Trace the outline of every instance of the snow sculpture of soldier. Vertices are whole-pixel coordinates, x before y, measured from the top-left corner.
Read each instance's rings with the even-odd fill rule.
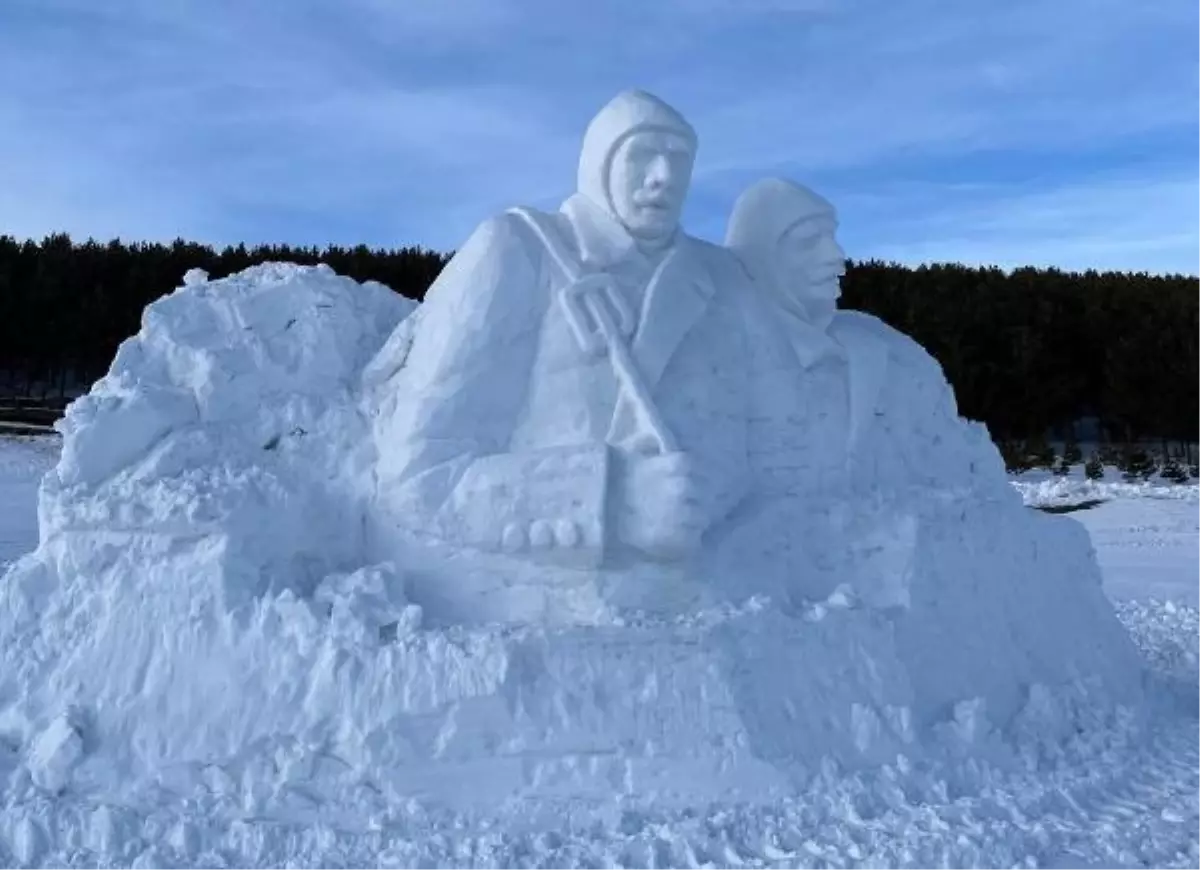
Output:
[[[937,362],[916,342],[869,314],[837,309],[846,254],[835,239],[838,225],[835,207],[812,190],[787,180],[767,178],[751,186],[737,200],[729,220],[725,244],[739,256],[753,279],[760,311],[754,333],[750,451],[754,492],[725,531],[711,570],[718,585],[740,575],[732,595],[764,592],[785,601],[820,600],[843,582],[857,586],[857,592],[882,607],[905,603],[904,581],[917,528],[909,506],[920,491],[946,494],[978,484],[975,472],[1000,460],[983,427],[958,420],[953,394]],[[735,568],[751,561],[764,567],[749,578]],[[957,444],[944,444],[946,432],[960,433]],[[982,479],[1004,481],[1000,467]],[[828,548],[828,541],[854,542],[852,547]]]
[[[1107,601],[1086,532],[1078,523],[1026,509],[1007,480],[1002,461],[984,426],[959,418],[950,386],[936,361],[913,340],[868,314],[835,310],[843,254],[836,242],[836,216],[831,205],[806,188],[776,178],[753,185],[739,198],[731,216],[726,240],[747,266],[766,315],[755,328],[750,448],[754,492],[723,530],[709,564],[717,579],[740,576],[732,591],[745,595],[748,580],[792,606],[805,601],[829,606],[862,605],[881,613],[912,691],[915,726],[926,727],[963,698],[973,697],[994,723],[1008,722],[1021,710],[1034,683],[1067,687],[1085,675],[1100,676],[1113,695],[1135,703],[1140,694],[1137,655]],[[740,565],[759,565],[759,575],[729,570]]]
[[[796,449],[825,451],[807,461],[804,486],[826,490],[867,486],[874,492],[925,486],[945,487],[973,462],[1000,461],[983,427],[959,420],[953,392],[938,362],[917,342],[870,314],[837,308],[846,254],[836,240],[838,224],[835,207],[811,189],[784,179],[767,178],[751,186],[737,199],[728,223],[726,244],[744,262],[769,310],[775,341],[759,359],[791,382],[802,381],[810,396],[795,397],[807,413],[776,412],[790,419],[778,433]],[[969,448],[947,452],[933,435],[964,426]],[[804,440],[792,438],[797,416],[827,431]],[[784,444],[770,443],[767,450],[781,466],[799,467]],[[887,450],[880,450],[879,438],[887,439]],[[933,446],[937,453],[913,453]]]
[[[618,94],[590,123],[583,141],[576,191],[555,214],[517,208],[484,222],[456,254],[428,293],[405,360],[384,384],[388,401],[379,411],[375,524],[370,536],[378,558],[392,558],[409,572],[410,593],[434,620],[592,622],[606,618],[610,605],[675,610],[702,595],[688,566],[699,552],[704,535],[740,501],[747,483],[748,348],[745,325],[750,292],[745,271],[727,250],[687,236],[678,226],[696,152],[696,133],[675,109],[643,91]],[[387,360],[372,365],[374,372],[389,370]]]

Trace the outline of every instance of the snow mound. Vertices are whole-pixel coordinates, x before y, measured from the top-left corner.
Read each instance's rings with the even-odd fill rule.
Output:
[[[355,402],[361,369],[414,304],[376,283],[360,284],[335,275],[329,267],[268,263],[212,283],[197,269],[185,275],[185,286],[147,307],[139,333],[122,344],[108,374],[71,406],[57,427],[63,436],[61,461],[43,483],[38,504],[42,544],[65,558],[91,557],[98,550],[64,543],[74,538],[163,535],[221,539],[220,559],[227,564],[226,591],[238,596],[281,585],[309,588],[329,570],[356,560],[362,521],[357,491],[371,461],[364,447],[362,416]]]
[[[1200,501],[1200,487],[1195,482],[1183,483],[1126,482],[1118,481],[1092,480],[1076,475],[1060,475],[1025,473],[1011,483],[1020,494],[1025,504],[1032,507],[1046,507],[1067,506],[1095,501],[1105,501],[1116,498],[1141,498],[1195,502]],[[1110,473],[1120,473],[1110,469]]]
[[[1139,663],[1103,598],[1086,534],[1076,524],[1027,512],[991,465],[977,471],[978,429],[962,430],[934,366],[924,380],[898,365],[879,437],[966,439],[949,490],[925,478],[873,517],[809,515],[805,541],[820,560],[854,547],[855,559],[814,566],[830,588],[784,601],[744,594],[676,614],[623,613],[597,625],[428,625],[413,566],[368,558],[364,535],[377,458],[371,423],[378,397],[414,348],[412,305],[379,285],[360,285],[324,269],[270,263],[218,282],[190,273],[183,287],[147,308],[140,333],[122,345],[108,375],[67,411],[61,460],[43,481],[39,497],[40,545],[0,580],[0,753],[10,749],[17,778],[40,796],[70,792],[130,804],[154,787],[186,801],[201,796],[234,803],[246,817],[320,818],[323,806],[402,805],[413,798],[469,811],[532,799],[598,805],[620,799],[686,805],[729,798],[752,803],[782,800],[825,771],[876,768],[903,756],[928,761],[976,757],[1012,767],[1029,751],[1140,703]],[[940,417],[918,424],[904,410],[918,396],[932,396]],[[13,833],[14,854],[39,854],[38,828]],[[903,483],[904,468],[876,469]],[[763,553],[742,574],[769,566]]]

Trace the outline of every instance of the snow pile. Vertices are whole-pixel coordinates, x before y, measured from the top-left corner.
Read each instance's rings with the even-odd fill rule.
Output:
[[[96,732],[81,708],[46,717],[44,730],[17,727],[7,702],[0,744],[0,863],[9,866],[647,866],[651,864],[679,866],[1197,866],[1200,823],[1196,717],[1197,611],[1174,602],[1122,602],[1117,609],[1153,676],[1178,692],[1176,715],[1161,717],[1148,728],[1123,720],[1062,742],[1056,752],[1030,753],[1015,765],[996,765],[976,755],[934,763],[918,761],[912,748],[876,768],[853,772],[830,762],[793,796],[762,806],[723,800],[701,808],[655,805],[626,798],[612,805],[563,801],[549,815],[525,804],[477,813],[450,812],[364,784],[332,748],[306,756],[297,743],[265,741],[209,765],[195,764],[191,785],[172,771],[119,790],[110,783],[80,783],[74,745],[96,754]],[[14,556],[37,540],[8,527],[33,505],[34,491],[10,486],[55,463],[56,440],[0,441],[0,496],[19,490],[28,502],[0,512],[0,535],[14,540]],[[364,605],[378,601],[383,575],[366,573],[330,583],[363,587]],[[1144,557],[1148,551],[1135,540],[1114,548],[1098,543],[1102,562],[1119,552]],[[848,602],[839,596],[807,615],[836,621]],[[1138,514],[1125,521],[1131,533],[1146,526]],[[1129,507],[1160,507],[1157,501],[1128,499]],[[313,625],[326,625],[323,607],[315,612]],[[1119,505],[1115,503],[1078,516],[1089,517]],[[53,781],[55,771],[68,771],[71,779]],[[290,659],[276,665],[281,673],[296,663]],[[278,653],[263,649],[263,662]]]
[[[94,784],[150,772],[160,763],[233,755],[266,733],[303,731],[276,723],[264,708],[286,717],[296,700],[286,672],[288,638],[294,636],[311,660],[317,634],[350,640],[396,636],[416,619],[390,566],[362,566],[363,496],[371,465],[366,419],[357,404],[361,370],[413,305],[377,283],[361,285],[319,267],[266,264],[217,282],[190,272],[182,288],[147,307],[140,332],[122,345],[108,374],[70,408],[59,427],[63,437],[61,460],[43,480],[39,496],[40,547],[15,564],[0,587],[0,734],[23,748],[32,780],[53,792],[63,787],[81,763]],[[305,637],[305,616],[321,630]]]
[[[1081,728],[1102,727],[1140,702],[1139,663],[1103,597],[1086,535],[1076,524],[1024,510],[991,463],[970,463],[980,433],[962,425],[936,385],[899,366],[880,414],[904,464],[913,453],[903,439],[967,439],[941,486],[923,470],[917,486],[866,512],[822,501],[809,511],[816,559],[853,549],[855,560],[815,566],[841,584],[784,602],[746,594],[674,615],[622,613],[598,625],[428,626],[407,566],[366,559],[363,532],[376,459],[369,424],[377,392],[406,364],[412,329],[397,326],[411,307],[384,288],[341,279],[324,269],[269,264],[211,284],[200,276],[147,310],[141,332],[122,346],[109,373],[63,420],[63,456],[40,492],[41,543],[0,581],[0,747],[26,800],[67,792],[133,805],[160,789],[163,801],[213,802],[252,818],[324,819],[332,806],[382,817],[416,799],[472,812],[533,798],[593,808],[616,800],[692,806],[723,798],[754,803],[783,800],[828,771],[871,769],[904,758],[930,764],[977,758],[1008,768]],[[13,853],[41,853],[37,826],[12,833]],[[771,567],[763,554],[741,566],[746,577]],[[191,833],[175,831],[179,853],[194,853]],[[941,416],[916,422],[930,399]]]
[[[357,560],[362,522],[358,491],[371,459],[364,447],[364,423],[355,402],[360,371],[413,304],[378,284],[359,285],[325,267],[267,264],[210,284],[198,269],[187,274],[184,287],[147,307],[139,334],[122,344],[108,374],[85,396],[71,405],[58,427],[64,437],[61,461],[43,483],[39,505],[42,544],[64,559],[96,557],[104,548],[65,542],[101,534],[113,545],[123,533],[143,541],[152,535],[206,539],[225,566],[224,592],[243,602],[270,588],[295,587],[308,591],[327,572]],[[88,570],[88,565],[70,564],[71,571]]]
[[[1090,480],[1078,472],[1068,475],[1026,472],[1011,483],[1020,494],[1025,504],[1032,507],[1047,507],[1068,506],[1091,502],[1101,502],[1116,498],[1141,498],[1185,501],[1195,503],[1200,501],[1200,488],[1195,481],[1188,483],[1123,482],[1116,480]],[[1112,475],[1120,474],[1116,470],[1110,469]]]

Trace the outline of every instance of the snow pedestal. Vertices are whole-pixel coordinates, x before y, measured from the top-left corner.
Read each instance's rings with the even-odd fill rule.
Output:
[[[21,738],[41,754],[61,729],[60,715],[42,720],[38,712],[78,707],[93,754],[56,764],[37,780],[110,791],[153,779],[184,797],[211,789],[212,767],[236,779],[229,787],[245,801],[282,799],[297,789],[332,798],[353,782],[393,795],[475,810],[525,798],[609,801],[620,797],[699,804],[724,798],[764,803],[789,792],[831,757],[847,767],[892,760],[899,751],[915,752],[910,690],[897,663],[891,626],[877,614],[836,602],[826,611],[793,619],[757,605],[697,612],[688,618],[603,627],[525,627],[416,631],[404,624],[405,604],[383,591],[390,612],[377,610],[357,620],[358,633],[344,631],[327,606],[285,592],[232,615],[208,594],[217,572],[202,570],[196,547],[173,543],[156,552],[117,552],[104,575],[91,574],[87,597],[53,595],[18,629],[27,655],[25,696],[9,712],[26,711]],[[239,772],[258,757],[274,759],[263,780],[241,791]],[[337,604],[352,612],[363,597],[341,595]],[[80,621],[71,635],[61,627]]]
[[[625,797],[658,802],[700,803],[722,799],[765,803],[789,793],[829,756],[851,766],[890,759],[911,740],[902,675],[892,670],[888,630],[865,613],[845,614],[859,640],[845,655],[846,632],[836,621],[796,621],[752,607],[702,612],[691,619],[620,626],[522,630],[492,637],[503,653],[493,686],[471,697],[458,697],[423,724],[412,748],[424,756],[394,768],[387,780],[393,789],[459,804],[495,805],[509,799],[555,798],[603,801]],[[410,734],[414,719],[397,729]]]
[[[419,628],[398,576],[386,567],[325,580],[309,598],[284,590],[231,613],[214,593],[224,572],[204,541],[163,540],[154,546],[110,548],[108,565],[80,574],[88,583],[31,590],[6,627],[23,651],[6,665],[6,727],[19,744],[31,746],[28,762],[36,782],[117,795],[154,781],[181,797],[225,793],[255,813],[306,811],[364,787],[385,796],[483,812],[509,801],[645,801],[691,805],[720,801],[767,803],[794,792],[830,766],[843,770],[966,754],[1002,763],[1017,760],[1027,723],[1073,731],[1077,707],[1112,710],[1115,698],[1137,703],[1137,672],[1106,672],[1102,684],[1072,678],[1076,668],[1094,679],[1103,663],[1067,623],[1052,640],[1014,632],[1002,612],[993,625],[944,626],[936,609],[897,614],[865,606],[843,590],[789,615],[761,598],[672,618],[645,617],[607,626]],[[60,745],[65,711],[71,711],[90,753],[49,751]],[[1012,648],[991,646],[996,636],[1022,647],[1022,670],[1014,674]],[[1051,670],[1042,657],[1082,642]]]

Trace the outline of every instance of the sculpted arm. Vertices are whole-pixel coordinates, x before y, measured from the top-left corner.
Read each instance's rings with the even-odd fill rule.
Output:
[[[452,260],[429,292],[408,364],[392,382],[399,401],[379,425],[379,498],[399,526],[454,544],[484,550],[520,552],[568,563],[598,564],[602,556],[608,449],[603,443],[512,453],[509,447],[513,431],[521,419],[534,370],[542,322],[551,299],[536,248],[515,218],[502,215],[483,224]]]

